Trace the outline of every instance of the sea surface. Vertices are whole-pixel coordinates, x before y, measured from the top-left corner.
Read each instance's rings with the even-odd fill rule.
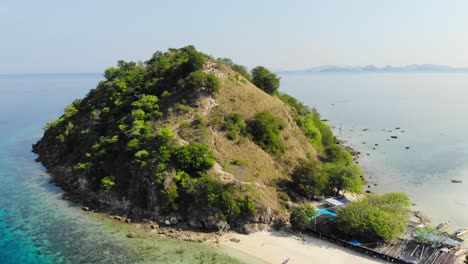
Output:
[[[247,257],[222,249],[217,249],[202,245],[158,238],[127,238],[129,225],[115,223],[101,216],[84,212],[78,206],[62,200],[62,190],[49,183],[49,178],[42,166],[34,161],[36,157],[31,151],[31,147],[42,135],[42,127],[48,122],[60,116],[64,108],[75,99],[84,97],[90,89],[95,87],[102,77],[92,74],[77,75],[48,75],[0,76],[0,264],[53,263],[228,263],[255,262]]]
[[[339,139],[346,140],[346,144],[361,152],[359,162],[369,180],[366,189],[380,193],[391,192],[406,192],[413,201],[415,210],[419,210],[431,219],[433,225],[445,222],[449,223],[452,231],[458,228],[468,228],[468,74],[456,73],[340,74],[286,74],[282,76],[281,90],[301,100],[307,105],[318,109],[323,119],[327,119]],[[452,183],[451,180],[460,180],[464,183]]]

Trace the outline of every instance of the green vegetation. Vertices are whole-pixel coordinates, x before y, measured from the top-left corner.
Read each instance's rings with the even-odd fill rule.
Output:
[[[256,85],[256,86],[264,91],[269,94],[274,94],[278,91],[280,83],[280,78],[278,78],[275,74],[271,72],[266,68],[262,66],[258,66],[251,71],[252,77],[252,83]]]
[[[388,193],[384,195],[370,194],[364,199],[352,203],[342,208],[337,212],[340,223],[339,227],[346,233],[353,236],[366,235],[374,235],[386,241],[390,241],[395,239],[406,231],[406,223],[409,219],[409,213],[410,201],[406,194],[400,193]]]
[[[219,91],[220,83],[217,77],[213,74],[207,74],[200,70],[196,70],[198,71],[191,72],[186,78],[181,81],[181,85],[184,90],[191,91],[196,91],[212,93]]]
[[[296,122],[301,129],[302,129],[304,133],[309,139],[312,145],[320,152],[326,154],[326,148],[335,147],[337,141],[330,128],[328,125],[321,121],[321,117],[315,108],[311,110],[306,106],[300,102],[296,99],[286,94],[280,94],[279,97],[284,103],[291,107],[296,116]],[[346,151],[342,149],[340,151],[345,153],[341,154],[331,152],[331,154],[342,155],[350,154]],[[333,161],[334,157],[330,157],[326,156]]]
[[[239,227],[255,219],[265,219],[266,212],[282,222],[289,215],[287,209],[294,208],[290,219],[297,231],[309,228],[310,219],[316,211],[308,205],[294,206],[289,203],[305,197],[310,200],[319,195],[334,195],[343,190],[359,192],[361,184],[360,171],[347,151],[337,145],[329,126],[322,122],[317,111],[311,110],[292,97],[278,93],[280,78],[263,67],[254,68],[251,76],[246,68],[227,59],[214,60],[190,46],[178,49],[170,49],[166,52],[156,52],[148,61],[141,63],[119,61],[117,66],[106,69],[103,80],[81,100],[76,100],[65,109],[61,117],[45,127],[44,136],[33,148],[49,171],[55,171],[57,181],[69,191],[74,192],[107,210],[128,214],[136,211],[165,216],[182,216],[186,221],[191,220],[199,227],[211,228],[219,222],[226,222],[233,227]],[[288,182],[286,190],[280,192],[278,187],[282,181]]]
[[[329,182],[329,186],[332,187],[332,192],[329,194],[335,195],[339,194],[340,191],[345,190],[350,192],[359,193],[361,192],[362,182],[361,178],[362,172],[358,166],[354,164],[346,166],[346,165],[338,163],[329,163],[324,165],[324,171],[328,176]]]
[[[110,176],[108,176],[101,179],[101,183],[103,188],[106,192],[109,191],[115,186],[114,177]]]
[[[203,69],[207,56],[199,52],[192,45],[179,49],[170,49],[167,53],[156,52],[148,62],[138,64],[133,62],[119,61],[117,67],[108,68],[104,73],[105,79],[82,100],[77,100],[66,108],[63,115],[56,121],[46,126],[44,137],[38,144],[59,150],[51,153],[59,164],[71,165],[75,179],[84,178],[89,184],[90,191],[102,190],[119,198],[127,197],[136,205],[144,207],[148,204],[145,192],[152,192],[156,197],[150,198],[159,200],[162,211],[169,214],[174,212],[187,211],[196,206],[192,203],[200,194],[209,197],[211,207],[204,209],[220,215],[230,221],[242,221],[253,215],[256,209],[252,199],[244,195],[232,195],[231,190],[238,187],[227,187],[213,179],[207,180],[207,173],[215,163],[215,158],[209,146],[194,142],[181,146],[177,143],[176,135],[170,127],[160,125],[175,102],[177,112],[186,113],[194,112],[193,104],[200,95],[213,95],[219,91],[221,83],[214,74],[204,72]],[[245,127],[241,116],[233,114],[227,118],[228,124],[225,128],[236,134],[244,133]],[[202,117],[196,115],[189,127],[196,134],[207,129],[206,123]],[[133,189],[135,184],[145,184],[153,187],[143,192]],[[98,179],[96,175],[114,175]]]
[[[222,129],[226,131],[228,139],[232,140],[236,140],[239,136],[240,135],[242,135],[246,133],[246,124],[244,120],[243,119],[242,114],[238,113],[232,113],[224,117],[224,123],[222,127]]]
[[[290,221],[293,228],[298,231],[304,231],[304,230],[313,228],[313,219],[316,215],[317,214],[315,210],[311,205],[307,204],[303,204],[294,208],[291,213],[291,219]]]
[[[280,134],[285,125],[284,121],[277,117],[270,111],[266,110],[256,114],[250,128],[250,131],[253,137],[253,140],[261,147],[268,152],[272,154],[278,155],[284,152],[286,147],[285,143],[281,140]]]
[[[301,196],[305,197],[309,200],[314,199],[315,196],[331,196],[339,194],[340,191],[345,190],[350,192],[359,193],[361,192],[362,181],[360,177],[362,173],[360,169],[355,164],[346,166],[346,165],[339,163],[327,163],[323,164],[314,160],[303,160],[294,170],[292,174],[292,183],[293,187]]]
[[[329,186],[329,175],[325,173],[323,169],[321,164],[317,161],[313,160],[303,160],[298,167],[296,167],[292,174],[292,179],[294,187],[301,195],[305,197],[309,200],[313,199],[315,196],[328,194],[331,188]]]
[[[214,155],[209,151],[208,146],[195,143],[191,143],[177,149],[174,153],[174,157],[175,161],[179,166],[179,168],[191,175],[201,175],[213,166],[215,159]]]

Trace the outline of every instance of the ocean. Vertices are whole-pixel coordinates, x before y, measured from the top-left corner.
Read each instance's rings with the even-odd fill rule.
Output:
[[[308,106],[317,108],[324,119],[328,119],[336,135],[348,145],[362,153],[358,160],[369,181],[365,188],[378,193],[393,192],[406,192],[414,203],[413,208],[428,216],[434,226],[444,222],[449,223],[451,232],[458,228],[468,228],[468,121],[468,74],[456,73],[411,73],[389,74],[364,74],[329,73],[325,74],[282,74],[281,91],[300,99]],[[452,183],[452,180],[461,180],[463,183]]]
[[[54,263],[231,263],[252,262],[245,257],[230,251],[210,247],[198,244],[158,238],[127,238],[129,225],[116,223],[82,211],[78,205],[72,204],[62,199],[62,191],[49,182],[49,177],[42,166],[34,161],[36,155],[31,152],[31,147],[42,135],[42,128],[45,124],[63,113],[63,109],[75,99],[84,97],[89,90],[95,87],[102,78],[98,75],[86,74],[68,75],[0,76],[0,260],[1,264]]]

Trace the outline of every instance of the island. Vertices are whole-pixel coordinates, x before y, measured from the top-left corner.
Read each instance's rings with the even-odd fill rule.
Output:
[[[413,254],[397,256],[376,250],[411,232],[420,234],[413,253],[423,244],[432,244],[436,232],[416,224],[410,226],[410,200],[404,193],[362,194],[364,176],[348,148],[342,145],[317,111],[306,106],[296,99],[279,91],[280,78],[263,66],[259,66],[250,71],[226,58],[216,59],[198,51],[192,46],[155,53],[148,61],[138,63],[119,61],[117,66],[105,70],[104,79],[82,99],[78,99],[65,108],[63,115],[45,126],[43,137],[33,146],[33,150],[52,177],[54,182],[64,190],[67,198],[83,205],[83,210],[95,210],[129,222],[144,222],[154,229],[164,227],[195,231],[219,233],[231,231],[248,234],[271,229],[312,234],[341,245],[345,245],[372,256],[403,263],[411,263]],[[457,239],[449,240],[448,250],[461,248]],[[422,248],[421,258],[429,253],[428,258],[437,252]],[[447,252],[447,259],[456,259],[455,255]]]

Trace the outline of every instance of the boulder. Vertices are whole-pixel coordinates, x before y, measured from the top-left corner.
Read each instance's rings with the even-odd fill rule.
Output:
[[[171,217],[170,220],[169,219],[171,225],[177,225],[178,221],[176,217]]]
[[[203,228],[203,224],[199,219],[191,218],[190,218],[188,222],[188,225],[193,228],[199,229]]]
[[[136,234],[133,232],[129,232],[127,235],[128,238],[132,238],[136,237]]]
[[[259,228],[257,224],[247,224],[243,226],[242,226],[239,231],[242,233],[247,234],[249,234],[254,233],[259,231]]]
[[[235,238],[231,238],[230,241],[232,242],[239,243],[240,241],[240,239]]]
[[[227,226],[227,222],[216,218],[217,217],[211,216],[210,216],[203,220],[203,225],[207,230],[214,231],[221,231],[225,230],[226,226]]]
[[[171,224],[170,220],[164,220],[164,224],[168,226],[172,225]]]

